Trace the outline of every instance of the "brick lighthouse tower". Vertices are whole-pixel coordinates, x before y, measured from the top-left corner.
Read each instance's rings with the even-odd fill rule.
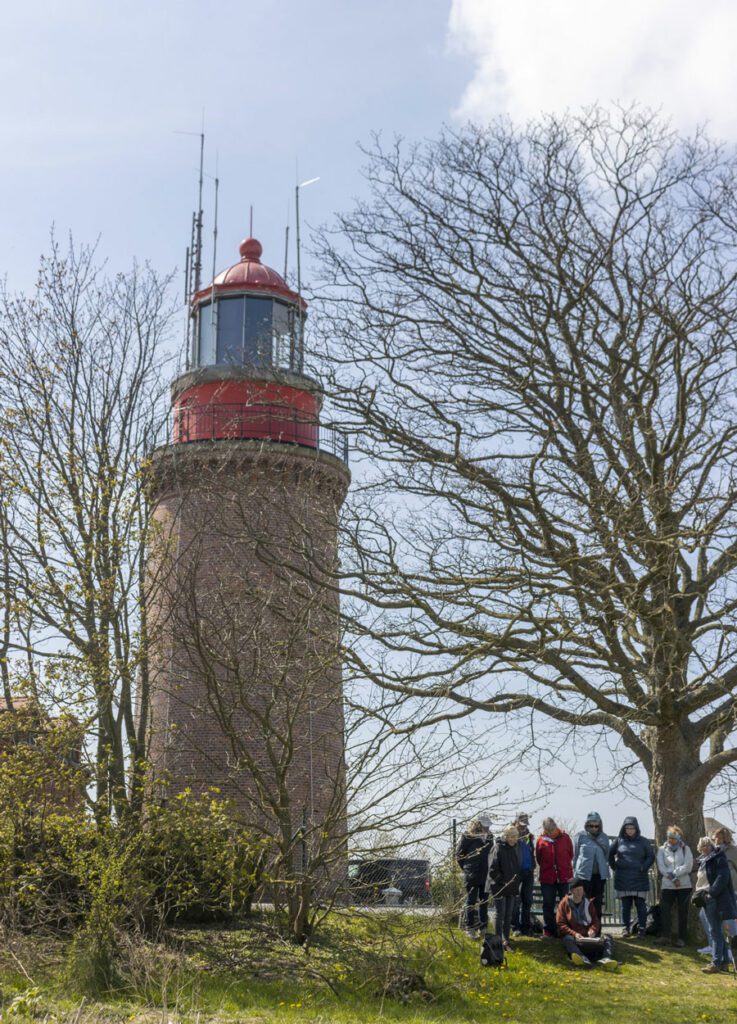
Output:
[[[244,822],[258,822],[271,815],[283,829],[310,822],[320,828],[345,821],[344,736],[341,672],[338,654],[337,517],[350,480],[345,451],[337,435],[320,425],[322,397],[319,383],[305,374],[302,344],[306,305],[278,273],[261,262],[262,246],[252,237],[240,245],[240,260],[191,298],[192,338],[189,369],[172,382],[173,442],[155,452],[152,461],[153,527],[149,562],[151,650],[150,756],[157,779],[166,779],[167,793],[216,787],[236,805]]]

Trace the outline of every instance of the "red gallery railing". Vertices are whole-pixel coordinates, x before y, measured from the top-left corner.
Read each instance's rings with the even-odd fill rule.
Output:
[[[336,428],[321,424],[295,410],[278,406],[240,403],[219,403],[206,405],[184,404],[174,409],[174,443],[224,439],[260,439],[301,446],[328,452],[348,463],[348,437]]]

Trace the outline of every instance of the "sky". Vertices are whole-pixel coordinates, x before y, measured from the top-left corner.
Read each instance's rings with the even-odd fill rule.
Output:
[[[222,0],[216,5],[194,0],[129,0],[125,5],[89,0],[38,0],[33,5],[5,5],[0,46],[2,148],[0,154],[0,273],[12,289],[30,289],[52,228],[61,239],[71,231],[78,242],[96,242],[112,270],[126,269],[135,258],[181,276],[196,196],[199,130],[206,133],[205,279],[211,270],[212,176],[220,176],[218,270],[238,260],[237,244],[248,233],[249,209],[254,206],[254,233],[264,244],[264,261],[283,269],[285,224],[294,225],[294,181],[321,177],[301,195],[304,234],[362,194],[360,141],[368,142],[373,131],[416,139],[435,136],[443,124],[486,121],[505,113],[518,120],[598,102],[639,100],[659,109],[685,130],[702,123],[731,143],[737,139],[736,5],[725,0],[702,0],[698,5],[677,0],[556,0],[371,0]],[[631,804],[607,795],[598,801],[604,812],[618,819]],[[553,807],[564,819],[582,819],[591,800],[583,799],[580,815]],[[561,772],[561,803],[574,797]]]

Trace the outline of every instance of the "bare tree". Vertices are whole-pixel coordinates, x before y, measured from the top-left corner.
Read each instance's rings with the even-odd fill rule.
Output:
[[[167,356],[164,352],[172,310],[167,293],[168,280],[143,267],[109,280],[95,263],[95,250],[70,246],[64,253],[53,240],[50,255],[42,261],[36,291],[30,296],[0,293],[0,450],[4,475],[3,491],[15,512],[2,518],[4,596],[15,593],[14,628],[5,616],[4,648],[64,663],[71,676],[75,713],[90,724],[94,740],[95,805],[100,814],[122,813],[141,802],[148,683],[145,610],[141,601],[147,515],[144,484],[147,458],[164,423]],[[134,705],[136,696],[143,712],[137,722]]]
[[[737,569],[737,365],[737,159],[701,133],[684,139],[651,113],[634,108],[547,118],[519,129],[504,120],[484,129],[468,127],[415,147],[377,142],[367,155],[371,196],[320,237],[326,296],[316,319],[332,369],[331,397],[368,467],[349,510],[346,585],[358,603],[349,626],[357,641],[346,648],[356,668],[393,695],[441,704],[432,718],[458,719],[476,712],[555,722],[555,730],[591,727],[613,735],[646,772],[657,832],[674,818],[694,837],[702,832],[705,789],[736,759],[735,728]]]

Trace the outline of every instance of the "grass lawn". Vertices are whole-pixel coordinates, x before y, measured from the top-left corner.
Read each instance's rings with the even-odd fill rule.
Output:
[[[138,1024],[199,1024],[309,1021],[342,1024],[372,1024],[379,1021],[468,1023],[503,1020],[528,1024],[654,1022],[661,1024],[693,1024],[737,1021],[737,983],[733,975],[705,976],[699,969],[707,962],[692,950],[661,949],[648,940],[617,942],[616,955],[623,963],[617,974],[571,967],[558,941],[519,939],[506,971],[479,967],[477,945],[439,918],[406,915],[339,913],[325,923],[308,955],[275,937],[266,919],[257,919],[240,929],[178,930],[165,948],[141,943],[127,951],[124,987],[117,996],[86,999],[64,975],[65,943],[28,938],[7,943],[0,950],[0,999],[2,1024],[26,1020],[63,1024],[100,1022]]]

